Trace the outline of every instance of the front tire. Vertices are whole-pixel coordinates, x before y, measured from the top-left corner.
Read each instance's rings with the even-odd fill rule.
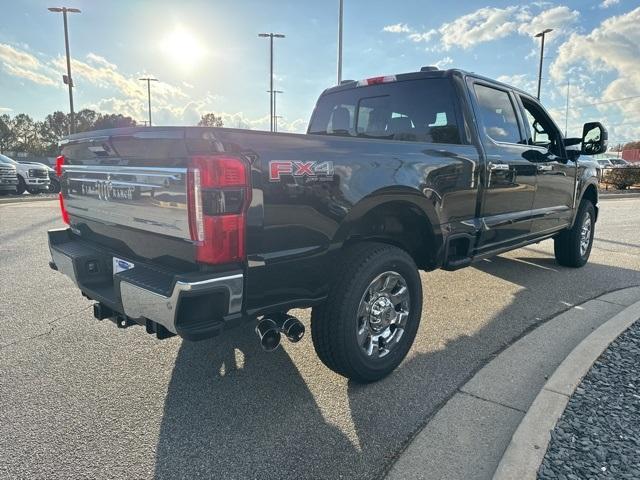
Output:
[[[311,320],[312,339],[318,356],[327,367],[339,374],[360,383],[374,382],[383,378],[393,371],[404,359],[414,341],[421,317],[422,303],[422,286],[417,268],[412,258],[404,250],[382,243],[364,242],[350,247],[345,251],[342,266],[336,274],[326,302],[313,309]]]
[[[554,251],[557,262],[561,265],[569,267],[578,268],[584,266],[588,261],[592,247],[595,228],[595,209],[593,204],[588,200],[582,200],[578,209],[573,227],[560,233],[554,240]]]
[[[60,192],[60,184],[58,180],[56,180],[52,179],[48,188],[48,193],[56,194]]]
[[[21,195],[25,192],[26,188],[26,184],[24,180],[21,176],[18,176],[18,184],[16,188],[16,194]]]

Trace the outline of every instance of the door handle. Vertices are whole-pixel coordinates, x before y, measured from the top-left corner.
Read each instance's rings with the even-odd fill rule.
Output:
[[[505,171],[510,169],[510,165],[502,163],[497,164],[490,162],[489,165],[489,169],[492,171],[496,171],[500,170]]]

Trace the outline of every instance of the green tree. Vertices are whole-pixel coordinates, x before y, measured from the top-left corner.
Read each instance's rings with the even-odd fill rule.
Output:
[[[223,127],[223,121],[221,117],[217,116],[213,113],[208,113],[201,116],[201,120],[197,124],[198,126],[211,127]]]
[[[11,124],[11,117],[7,114],[2,114],[0,117],[0,153],[7,150],[9,145],[11,141],[12,131],[10,126]]]
[[[61,139],[69,133],[69,116],[60,110],[46,116],[44,120],[40,125],[40,134],[43,144],[44,154],[52,156],[57,154],[58,150],[58,145]]]
[[[92,130],[118,128],[131,127],[136,126],[136,122],[133,118],[119,114],[99,114],[93,126]]]
[[[36,152],[41,150],[41,143],[40,126],[27,114],[20,113],[13,118],[12,133],[14,142],[11,146],[11,150],[18,150],[26,152]]]
[[[93,110],[89,109],[83,109],[75,114],[76,132],[84,132],[89,131],[95,129],[95,122],[99,119],[100,115],[99,113]]]

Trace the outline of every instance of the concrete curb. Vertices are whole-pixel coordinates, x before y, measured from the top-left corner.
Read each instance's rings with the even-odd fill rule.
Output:
[[[465,480],[472,478],[479,480],[491,480],[502,462],[507,461],[505,452],[514,441],[514,436],[538,396],[542,413],[551,415],[551,425],[541,430],[546,436],[555,425],[555,421],[562,413],[569,395],[564,395],[565,403],[556,406],[556,411],[547,412],[553,405],[543,406],[549,395],[559,395],[563,391],[559,385],[554,391],[541,396],[543,390],[565,360],[591,335],[608,322],[620,317],[628,325],[633,319],[631,305],[638,310],[636,318],[640,317],[640,285],[615,290],[570,307],[536,325],[482,366],[420,427],[389,466],[383,476],[386,480]],[[589,359],[578,374],[574,373],[575,383],[568,383],[571,392],[603,349],[618,335],[614,332],[602,341],[597,354]],[[534,478],[539,464],[534,464],[532,477],[506,472],[502,478]],[[529,448],[535,453],[544,443],[532,442]],[[518,465],[520,453],[516,453],[513,462]],[[546,452],[543,448],[540,452],[540,461]],[[619,326],[618,331],[623,331],[626,326]]]
[[[58,197],[51,197],[31,196],[27,197],[26,195],[24,196],[28,198],[17,197],[5,198],[0,198],[0,205],[5,204],[21,203],[25,203],[43,201],[56,201]]]
[[[640,317],[640,301],[626,308],[611,318],[583,340],[564,360],[549,379],[536,398],[519,425],[496,470],[492,480],[530,479],[536,480],[537,472],[544,458],[550,439],[550,434],[565,409],[570,397],[594,363],[611,343]]]
[[[606,199],[623,199],[636,198],[640,198],[640,192],[636,193],[632,193],[614,194],[610,194],[600,193],[599,198],[603,200]]]

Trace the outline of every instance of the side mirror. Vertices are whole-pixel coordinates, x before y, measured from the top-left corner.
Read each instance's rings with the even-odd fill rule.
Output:
[[[607,147],[608,133],[604,126],[599,122],[590,122],[584,124],[583,128],[581,153],[585,155],[594,155],[606,152]]]

